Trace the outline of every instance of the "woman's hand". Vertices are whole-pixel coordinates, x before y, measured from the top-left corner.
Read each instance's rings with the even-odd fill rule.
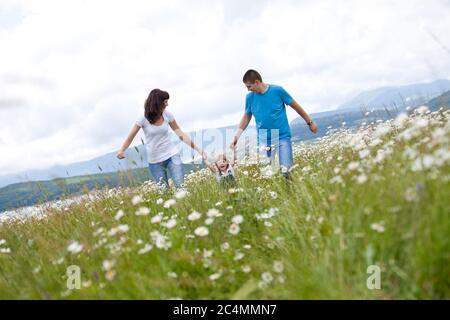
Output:
[[[124,142],[116,155],[118,159],[124,159],[125,157],[125,152],[132,142],[138,131],[142,128],[136,124],[134,124],[128,136]]]
[[[206,161],[208,158],[207,153],[205,151],[201,151],[201,154],[204,161]]]

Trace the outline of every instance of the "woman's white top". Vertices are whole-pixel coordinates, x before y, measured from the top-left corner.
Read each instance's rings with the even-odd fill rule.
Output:
[[[144,116],[135,122],[136,124],[143,129],[145,136],[145,141],[148,163],[158,163],[166,160],[179,153],[179,148],[171,139],[171,135],[169,123],[175,120],[171,112],[163,111],[163,123],[159,125],[152,125]]]

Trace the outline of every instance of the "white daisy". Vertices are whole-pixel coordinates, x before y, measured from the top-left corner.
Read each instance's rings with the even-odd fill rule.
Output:
[[[273,281],[273,277],[271,273],[269,272],[266,272],[262,273],[261,277],[263,281],[267,284],[268,284]]]
[[[140,195],[137,195],[133,196],[133,197],[131,201],[133,205],[136,205],[142,202],[143,200],[141,196]]]
[[[115,265],[115,261],[113,260],[104,260],[102,264],[104,270],[107,271],[111,270],[114,266]]]
[[[138,251],[138,254],[141,255],[146,253],[150,251],[151,249],[152,251],[153,246],[150,244],[146,244],[143,248]]]
[[[366,182],[368,179],[367,175],[365,174],[361,174],[357,176],[356,179],[356,180],[358,184],[362,184]]]
[[[212,281],[214,281],[220,278],[221,277],[221,273],[215,273],[211,275],[210,274],[209,279]]]
[[[245,266],[242,266],[242,271],[245,273],[249,273],[251,271],[251,267],[247,265],[243,265]]]
[[[149,214],[150,213],[150,209],[147,207],[140,207],[136,212],[135,214],[138,216],[145,216]]]
[[[170,199],[166,201],[165,200],[164,206],[163,204],[164,208],[169,208],[177,203],[176,202],[174,199]]]
[[[273,265],[273,270],[278,273],[282,273],[284,270],[284,266],[282,261],[275,261]]]
[[[233,223],[233,224],[230,225],[229,229],[229,233],[231,233],[233,235],[237,235],[240,231],[239,225]]]
[[[348,169],[352,171],[358,169],[360,165],[359,162],[353,161],[348,164]]]
[[[67,248],[67,250],[73,254],[76,254],[82,251],[83,249],[83,245],[79,244],[77,241],[73,241]]]
[[[178,191],[177,191],[174,196],[175,196],[176,199],[182,199],[186,197],[188,193],[186,190],[182,190],[182,189]]]
[[[122,210],[118,210],[114,218],[116,220],[120,220],[124,215],[124,211]]]
[[[162,215],[158,215],[160,214],[153,216],[151,219],[151,223],[155,223],[153,224],[160,223],[162,220]]]
[[[372,229],[380,233],[382,233],[386,230],[385,229],[383,225],[382,222],[378,222],[380,223],[372,223],[371,225],[371,229]]]
[[[245,255],[243,255],[245,254],[239,251],[238,250],[235,254],[234,260],[237,261],[241,260]]]
[[[189,217],[187,217],[189,221],[193,221],[197,220],[201,218],[202,214],[196,211],[193,211],[192,213],[187,216]]]
[[[218,209],[214,208],[210,209],[209,209],[207,213],[207,216],[211,218],[223,216],[222,215]]]
[[[174,227],[177,223],[175,219],[171,219],[167,221],[164,225],[166,228],[170,229]]]
[[[235,215],[232,219],[232,221],[233,223],[238,225],[238,224],[242,223],[244,219],[242,215]]]
[[[201,227],[196,228],[194,232],[195,234],[196,235],[202,237],[206,236],[210,233],[209,232],[208,228],[204,226],[199,226]]]

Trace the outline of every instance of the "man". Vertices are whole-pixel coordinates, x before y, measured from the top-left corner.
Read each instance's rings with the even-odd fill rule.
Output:
[[[279,162],[282,174],[287,177],[289,176],[289,170],[293,165],[293,157],[290,127],[287,118],[285,105],[292,107],[305,121],[311,132],[317,133],[317,126],[299,104],[281,87],[276,85],[264,83],[260,74],[254,70],[249,70],[244,74],[243,81],[249,92],[246,97],[245,112],[241,120],[230,147],[234,150],[239,139],[242,133],[247,127],[253,114],[255,117],[258,135],[258,146],[266,145],[268,157],[272,158],[272,149],[278,151]]]

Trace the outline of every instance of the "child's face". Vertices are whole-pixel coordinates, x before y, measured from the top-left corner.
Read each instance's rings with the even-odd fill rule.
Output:
[[[227,169],[228,165],[228,163],[227,159],[223,156],[219,156],[217,159],[216,163],[219,169],[219,170],[223,171]]]

